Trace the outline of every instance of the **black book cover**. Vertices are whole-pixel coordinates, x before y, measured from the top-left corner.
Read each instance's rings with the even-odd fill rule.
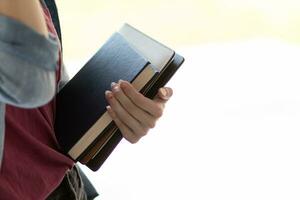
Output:
[[[148,61],[146,60],[134,50],[120,34],[115,33],[88,62],[64,87],[58,94],[56,98],[57,106],[56,110],[55,131],[56,136],[62,151],[66,154],[72,147],[82,136],[106,111],[106,106],[108,105],[105,98],[105,91],[111,89],[110,82],[116,82],[120,79],[126,80],[130,82],[148,65]]]
[[[175,53],[174,59],[169,64],[164,71],[162,71],[159,77],[149,90],[144,92],[144,95],[149,98],[153,99],[157,93],[159,88],[163,87],[172,77],[177,71],[183,63],[184,62],[184,58],[178,54]],[[96,171],[100,168],[119,143],[122,139],[123,138],[121,133],[119,129],[117,129],[117,130],[109,140],[97,154],[97,155],[86,164],[91,170]]]

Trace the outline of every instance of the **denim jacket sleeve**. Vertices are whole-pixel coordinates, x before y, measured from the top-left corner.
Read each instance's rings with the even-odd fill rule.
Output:
[[[57,39],[50,33],[48,38],[40,34],[31,28],[12,18],[0,15],[0,102],[24,108],[31,108],[41,106],[51,100],[55,94],[56,87],[55,84],[55,74],[58,57],[58,52],[59,48]]]

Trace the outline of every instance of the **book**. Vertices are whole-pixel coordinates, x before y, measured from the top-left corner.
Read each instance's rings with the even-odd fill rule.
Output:
[[[61,151],[75,161],[79,161],[94,171],[98,170],[114,149],[122,139],[122,135],[106,110],[107,103],[105,97],[105,91],[110,89],[111,82],[118,82],[120,79],[128,81],[139,91],[149,98],[154,98],[159,88],[164,86],[174,74],[184,61],[184,58],[171,49],[162,44],[136,29],[128,24],[124,24],[120,30],[114,33],[96,53],[81,69],[60,91],[56,97],[56,109],[55,132]]]

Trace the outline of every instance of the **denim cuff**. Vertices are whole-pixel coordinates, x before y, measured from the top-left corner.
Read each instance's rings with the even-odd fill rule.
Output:
[[[34,66],[41,67],[52,71],[56,69],[59,53],[59,42],[57,38],[50,32],[48,38],[41,34],[36,31],[30,27],[10,17],[0,15],[0,50],[13,55],[22,60],[28,64],[32,64]]]

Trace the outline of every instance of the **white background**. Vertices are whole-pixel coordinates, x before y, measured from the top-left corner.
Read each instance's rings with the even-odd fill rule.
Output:
[[[151,200],[155,199],[180,200],[184,199],[193,200],[221,200],[225,199],[236,200],[257,200],[278,199],[287,200],[300,199],[300,138],[299,134],[300,128],[300,68],[300,47],[264,38],[232,43],[213,44],[175,49],[187,59],[185,63],[168,85],[174,89],[174,95],[167,106],[164,115],[153,130],[136,145],[132,145],[125,141],[120,144],[99,171],[95,173],[83,168],[100,193],[99,199],[112,200]],[[85,61],[74,61],[67,64],[71,77],[79,68],[73,66],[81,66]]]

